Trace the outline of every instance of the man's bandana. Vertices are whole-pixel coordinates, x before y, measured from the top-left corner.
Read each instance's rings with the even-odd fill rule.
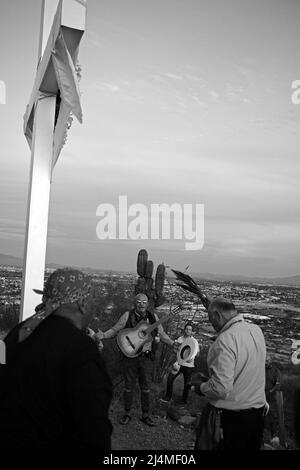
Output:
[[[63,269],[58,269],[51,274],[46,283],[43,291],[34,289],[35,292],[43,295],[42,299],[42,303],[35,308],[36,313],[25,321],[19,332],[19,342],[25,340],[39,325],[44,319],[59,307],[65,304],[75,303],[84,300],[91,292],[93,288],[89,277],[80,271],[70,268],[61,268]],[[46,302],[47,304],[47,314],[45,310]]]

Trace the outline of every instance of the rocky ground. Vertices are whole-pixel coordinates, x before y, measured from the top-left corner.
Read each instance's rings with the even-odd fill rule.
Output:
[[[122,392],[121,385],[115,395],[111,409],[110,416],[114,428],[112,438],[112,450],[193,450],[195,441],[195,429],[206,401],[202,398],[195,394],[191,393],[187,405],[183,406],[179,404],[180,396],[183,384],[179,376],[174,385],[174,393],[173,400],[168,404],[160,402],[159,397],[163,395],[165,385],[152,385],[152,396],[154,397],[152,405],[153,413],[153,418],[156,424],[156,427],[149,427],[140,421],[141,415],[139,399],[139,395],[136,394],[134,402],[134,408],[132,412],[132,419],[128,425],[123,425],[119,424],[119,420],[123,413]],[[265,430],[263,450],[282,450],[277,436],[272,441],[270,435]],[[295,448],[292,438],[288,436],[288,448],[291,449]]]
[[[179,396],[175,394],[174,399],[170,404],[160,403],[159,398],[163,393],[164,389],[164,385],[158,386],[153,384],[152,389],[153,400],[152,405],[153,412],[152,416],[156,426],[150,427],[144,424],[141,420],[141,413],[138,393],[135,395],[134,406],[132,413],[132,419],[128,425],[123,425],[119,424],[119,420],[123,413],[122,392],[121,387],[117,392],[110,413],[114,429],[112,437],[112,446],[113,450],[136,450],[140,449],[153,450],[191,450],[194,448],[195,436],[195,427],[199,410],[196,410],[194,403],[184,407],[177,404]]]

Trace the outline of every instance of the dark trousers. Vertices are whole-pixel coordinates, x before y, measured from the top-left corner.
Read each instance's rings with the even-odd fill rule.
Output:
[[[175,374],[170,373],[168,376],[167,381],[167,386],[166,399],[170,400],[172,396],[173,390],[173,383],[176,378],[181,374],[183,374],[184,380],[184,386],[183,391],[182,400],[185,404],[187,402],[188,394],[189,392],[191,379],[193,371],[193,367],[180,366],[180,367],[179,371]]]
[[[141,393],[141,406],[143,415],[148,414],[150,410],[150,390],[151,376],[153,365],[153,363],[149,357],[141,356],[135,358],[124,358],[123,363],[123,368],[125,382],[124,399],[125,410],[128,412],[131,410],[133,399],[133,392],[136,386],[136,380],[138,379],[139,384]]]
[[[263,441],[264,421],[263,410],[264,412],[264,407],[261,408],[237,411],[227,410],[222,409],[221,416],[221,425],[223,432],[223,444],[224,450],[259,450]]]

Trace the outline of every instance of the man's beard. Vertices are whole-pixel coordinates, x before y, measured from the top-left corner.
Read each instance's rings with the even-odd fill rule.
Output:
[[[141,311],[138,311],[136,308],[136,314],[141,317],[144,317],[146,313],[146,309]]]

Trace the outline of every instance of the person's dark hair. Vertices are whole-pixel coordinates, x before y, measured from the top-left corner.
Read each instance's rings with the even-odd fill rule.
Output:
[[[191,322],[187,322],[184,326],[184,331],[188,326],[192,327],[193,330],[193,324]]]

